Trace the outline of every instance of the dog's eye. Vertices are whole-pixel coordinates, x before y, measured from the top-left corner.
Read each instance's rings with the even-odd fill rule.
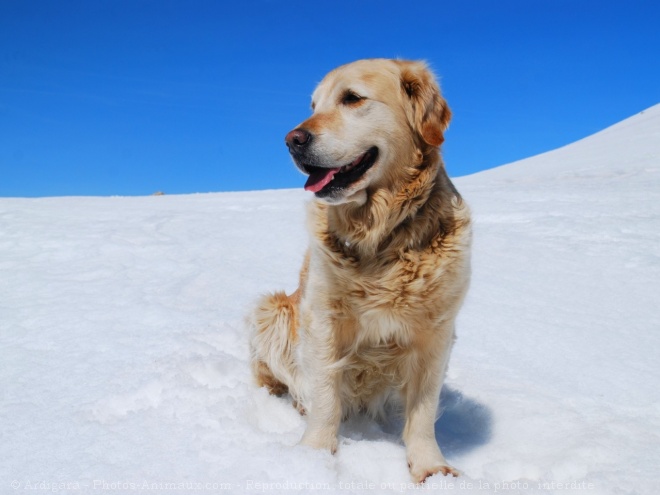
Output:
[[[350,105],[358,103],[364,100],[365,98],[361,96],[360,96],[352,91],[347,91],[343,96],[341,102],[346,105]]]

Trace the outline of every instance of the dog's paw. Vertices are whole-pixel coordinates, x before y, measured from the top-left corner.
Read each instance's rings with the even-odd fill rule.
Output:
[[[410,471],[412,478],[415,483],[424,483],[427,478],[433,475],[440,473],[445,476],[452,475],[450,476],[457,477],[460,475],[459,471],[449,465],[443,464],[444,465],[435,466],[430,468],[416,469],[411,466]]]
[[[439,473],[445,476],[450,476],[457,477],[460,475],[459,471],[447,464],[444,458],[440,455],[434,455],[427,458],[408,459],[408,465],[412,479],[416,483],[422,483],[429,477]]]
[[[338,446],[338,441],[336,435],[314,434],[306,431],[301,440],[300,445],[311,447],[315,449],[330,451],[331,454],[335,454]]]

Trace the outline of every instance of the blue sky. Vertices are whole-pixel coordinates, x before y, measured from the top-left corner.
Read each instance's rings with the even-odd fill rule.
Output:
[[[293,167],[283,141],[285,133],[309,115],[309,97],[316,83],[333,67],[360,58],[385,57],[427,60],[435,70],[455,116],[442,149],[450,176],[462,176],[536,154],[573,142],[660,102],[660,1],[516,0],[392,1],[388,0],[188,1],[111,0],[57,1],[0,0],[0,196],[145,195],[161,190],[169,194],[302,187],[305,178]]]

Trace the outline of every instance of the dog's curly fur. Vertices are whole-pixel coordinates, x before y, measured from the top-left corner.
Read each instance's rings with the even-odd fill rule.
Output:
[[[433,473],[458,474],[446,462],[435,440],[434,428],[440,391],[454,338],[454,322],[469,284],[471,231],[469,209],[448,179],[439,152],[451,114],[434,78],[424,63],[394,60],[373,59],[355,62],[331,71],[313,94],[314,114],[297,128],[309,133],[310,141],[303,154],[293,155],[301,169],[310,155],[327,167],[340,167],[375,145],[379,155],[374,165],[353,183],[327,197],[317,198],[308,205],[309,248],[304,261],[298,290],[289,296],[282,292],[263,296],[250,315],[252,366],[257,383],[275,394],[289,393],[300,411],[308,413],[308,423],[302,444],[336,451],[338,426],[344,416],[362,410],[378,417],[389,399],[399,399],[406,419],[403,434],[412,478],[419,483]],[[344,98],[348,90],[360,97]]]

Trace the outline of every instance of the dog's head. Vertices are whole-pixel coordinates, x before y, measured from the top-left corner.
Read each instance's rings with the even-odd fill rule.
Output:
[[[424,63],[396,60],[370,59],[355,62],[335,69],[324,78],[313,93],[312,100],[313,115],[287,134],[285,140],[297,168],[309,176],[305,188],[327,203],[338,204],[353,201],[364,204],[369,188],[387,187],[395,183],[405,167],[420,164],[426,151],[441,144],[451,116],[433,75]]]

